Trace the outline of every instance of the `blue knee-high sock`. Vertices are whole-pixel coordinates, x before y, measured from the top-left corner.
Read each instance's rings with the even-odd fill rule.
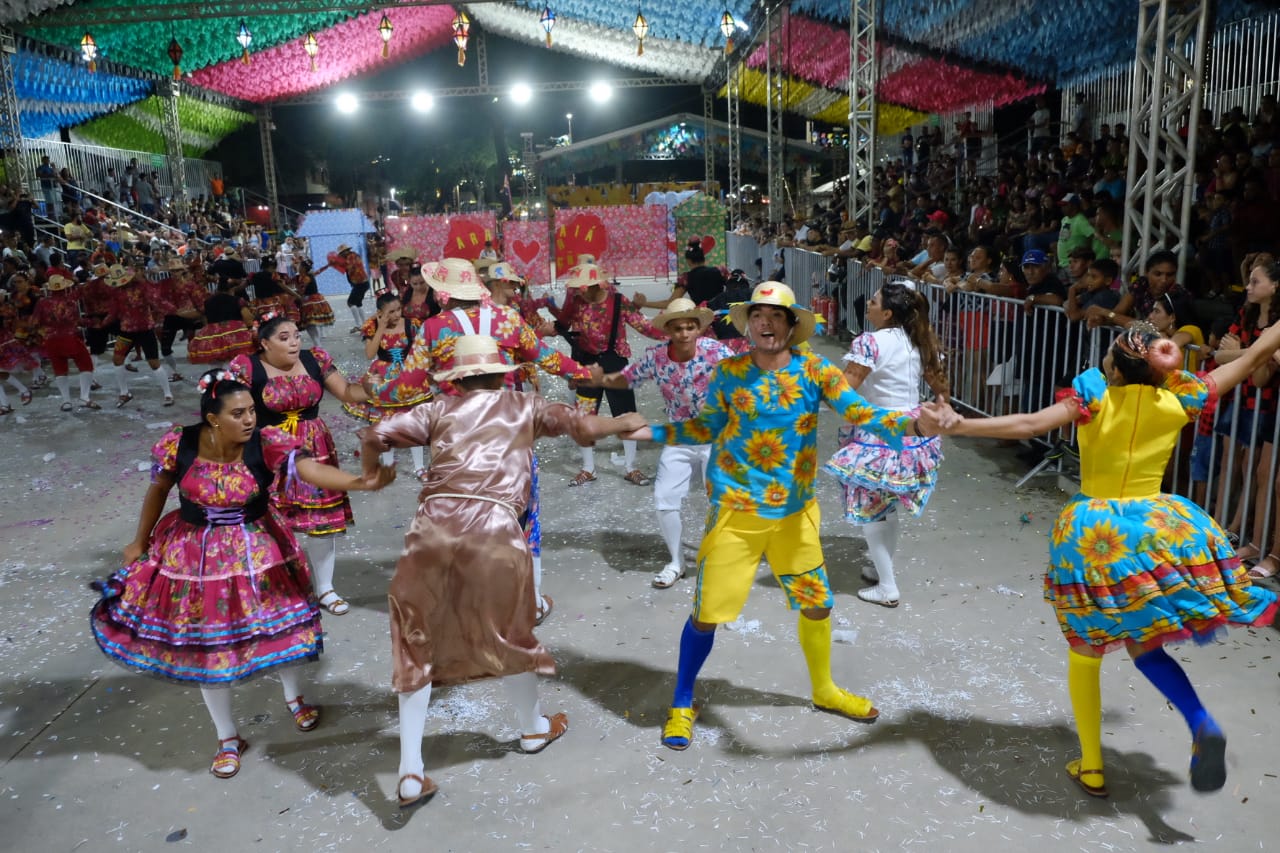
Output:
[[[715,629],[705,632],[695,629],[691,616],[682,630],[679,659],[672,707],[692,707],[695,682],[699,672],[711,651],[715,635]]]
[[[1197,733],[1201,725],[1207,721],[1216,729],[1216,725],[1200,701],[1195,690],[1181,666],[1160,647],[1134,658],[1135,664],[1140,671],[1184,717],[1193,735]]]

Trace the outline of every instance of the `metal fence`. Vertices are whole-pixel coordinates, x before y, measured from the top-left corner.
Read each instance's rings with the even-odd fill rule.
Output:
[[[93,193],[115,198],[119,197],[119,180],[132,159],[136,159],[140,171],[159,173],[158,184],[162,198],[172,198],[174,183],[167,157],[147,152],[78,143],[67,143],[46,139],[23,138],[22,155],[26,160],[28,172],[34,182],[35,171],[46,154],[56,170],[68,168],[78,187]],[[211,194],[211,180],[222,180],[222,165],[217,162],[185,157],[187,191],[191,200]],[[33,197],[38,203],[44,200],[36,181],[31,188]],[[115,182],[108,181],[108,169],[115,169]],[[52,217],[55,211],[46,211]]]

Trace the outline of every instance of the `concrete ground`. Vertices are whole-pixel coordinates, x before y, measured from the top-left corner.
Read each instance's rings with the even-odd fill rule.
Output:
[[[354,604],[348,616],[325,617],[326,653],[304,673],[325,716],[314,734],[296,733],[274,678],[237,689],[234,708],[250,747],[239,776],[224,782],[208,774],[216,738],[198,693],[124,672],[105,661],[88,632],[89,582],[115,569],[137,521],[149,449],[170,421],[197,421],[194,382],[181,384],[176,409],[161,409],[159,389],[135,376],[135,401],[127,409],[64,416],[48,392],[1,421],[0,564],[0,848],[17,851],[130,850],[692,850],[1147,850],[1182,841],[1221,851],[1275,850],[1280,767],[1272,722],[1279,717],[1280,644],[1273,629],[1235,631],[1219,645],[1177,653],[1230,737],[1228,786],[1213,796],[1198,796],[1187,785],[1189,736],[1181,719],[1121,654],[1104,666],[1104,732],[1110,801],[1079,794],[1062,770],[1076,749],[1065,683],[1065,646],[1040,592],[1047,533],[1064,496],[1049,477],[1016,494],[1011,485],[1024,470],[1011,453],[984,442],[948,440],[940,486],[924,518],[906,525],[900,549],[902,606],[890,611],[855,599],[867,553],[855,529],[841,521],[836,484],[821,477],[824,542],[837,598],[834,667],[839,682],[874,699],[884,714],[874,727],[810,711],[806,671],[795,638],[795,616],[765,572],[740,621],[721,631],[698,688],[705,708],[689,751],[675,753],[658,744],[693,582],[655,591],[648,581],[666,558],[653,518],[651,490],[627,485],[602,446],[596,483],[574,490],[565,486],[578,467],[578,449],[563,439],[542,444],[545,588],[557,604],[538,635],[555,654],[561,673],[542,684],[544,709],[568,711],[571,731],[545,753],[528,757],[515,750],[516,724],[497,683],[437,691],[425,742],[427,769],[441,788],[432,803],[402,816],[393,801],[398,755],[394,696],[390,693],[385,588],[416,500],[406,453],[399,458],[403,479],[379,494],[354,497],[357,525],[339,547],[338,588]],[[363,367],[341,304],[327,345],[350,375]],[[355,425],[327,398],[323,410],[350,469]],[[696,542],[706,498],[696,495],[686,507],[686,541]],[[821,447],[834,450],[837,417],[826,411],[821,420]],[[643,412],[658,417],[658,394],[650,387],[639,394]],[[645,447],[640,466],[652,473],[659,451]],[[569,399],[558,379],[544,393]]]

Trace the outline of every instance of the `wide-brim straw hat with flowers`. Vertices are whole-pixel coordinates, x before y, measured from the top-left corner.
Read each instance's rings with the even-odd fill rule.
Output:
[[[110,287],[121,287],[133,280],[134,276],[134,271],[119,264],[109,266],[105,280]]]
[[[431,288],[452,298],[469,301],[479,301],[488,293],[481,281],[480,276],[471,262],[460,258],[446,258],[440,261],[423,265],[423,276]]]
[[[461,378],[491,374],[505,374],[519,369],[519,365],[506,364],[502,359],[496,341],[487,335],[464,335],[455,339],[453,350],[453,367],[433,374],[434,381],[441,382],[454,381]]]
[[[687,319],[693,319],[697,321],[700,329],[705,329],[714,319],[715,315],[713,311],[704,307],[700,307],[690,299],[683,297],[671,299],[666,309],[654,318],[653,325],[661,329],[665,329],[668,323],[676,320]]]
[[[71,279],[58,274],[51,275],[46,283],[46,288],[51,291],[60,291],[72,287],[75,282]]]
[[[504,281],[519,285],[523,285],[525,282],[524,278],[519,275],[511,264],[504,262],[495,262],[488,268],[488,275],[489,281]]]
[[[99,263],[93,266],[91,270],[91,275],[95,278],[105,278],[109,273],[109,268],[107,264]]]
[[[470,261],[477,272],[481,274],[482,280],[487,280],[491,266],[499,262],[495,259],[482,257],[478,257]]]
[[[406,246],[394,250],[388,254],[388,260],[395,262],[404,259],[415,263],[417,259],[417,252],[412,247]]]
[[[601,268],[593,263],[580,263],[569,270],[564,286],[569,289],[576,288],[585,288],[598,285],[605,285],[609,281]]]
[[[751,306],[765,305],[787,309],[795,316],[796,322],[788,343],[793,346],[800,344],[809,339],[816,329],[816,317],[810,310],[796,303],[794,292],[787,285],[773,281],[765,281],[757,285],[753,291],[749,301],[733,305],[730,310],[730,319],[742,335],[748,335],[748,317]]]
[[[345,252],[353,251],[351,246],[345,243],[340,243],[338,247],[335,250],[335,254],[341,254]]]

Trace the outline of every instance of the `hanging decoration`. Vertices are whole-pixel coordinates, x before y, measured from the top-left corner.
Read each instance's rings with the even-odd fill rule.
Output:
[[[72,141],[123,149],[161,154],[166,152],[162,101],[158,96],[152,95],[72,128],[70,134]],[[253,115],[185,96],[178,101],[179,118],[184,155],[199,158],[231,132],[254,121]]]
[[[85,32],[80,41],[80,48],[83,60],[88,66],[88,72],[93,73],[97,71],[96,61],[98,50],[96,43],[91,33]]]
[[[167,50],[167,54],[173,65],[173,80],[180,80],[182,73],[180,66],[183,55],[183,50],[176,38],[172,38]]]
[[[381,57],[386,60],[389,56],[389,43],[393,34],[394,28],[387,14],[384,13],[378,26],[378,31],[383,43]]]
[[[552,31],[556,22],[556,16],[548,4],[544,9],[539,21],[546,35],[546,48],[552,47]]]
[[[459,10],[452,22],[453,40],[458,49],[457,60],[458,67],[464,66],[466,57],[466,50],[469,38],[470,24],[470,19],[464,11]]]
[[[21,47],[12,58],[14,90],[19,105],[21,126],[25,136],[35,138],[58,132],[60,128],[70,127],[116,109],[123,105],[147,96],[154,86],[151,81],[116,75],[104,70],[86,74],[79,62],[38,55]]]
[[[314,32],[308,32],[305,37],[303,43],[304,49],[310,60],[310,68],[311,72],[317,71],[318,42]]]
[[[250,64],[250,59],[249,48],[253,39],[252,33],[247,26],[246,22],[242,19],[239,24],[236,40],[242,48],[242,54],[241,61],[246,65]]]
[[[720,30],[725,39],[725,55],[732,53],[734,45],[733,36],[736,26],[736,22],[730,11],[726,9],[721,17],[720,26]]]
[[[642,10],[638,9],[636,18],[633,24],[632,29],[638,41],[637,51],[636,56],[643,56],[644,52],[644,41],[648,34],[649,30],[649,26],[647,21],[643,15]]]

